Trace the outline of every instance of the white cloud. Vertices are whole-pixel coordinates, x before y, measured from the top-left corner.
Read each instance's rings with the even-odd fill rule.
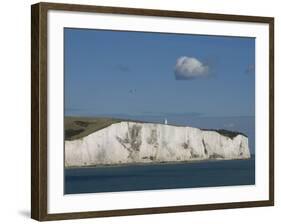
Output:
[[[175,70],[175,75],[176,79],[192,79],[201,77],[205,77],[207,76],[209,72],[209,68],[208,66],[203,64],[202,62],[197,59],[193,57],[181,56],[183,57],[178,58],[176,63]]]

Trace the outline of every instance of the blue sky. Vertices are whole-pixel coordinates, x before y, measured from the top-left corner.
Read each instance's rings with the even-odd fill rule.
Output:
[[[250,151],[254,153],[255,143],[255,38],[190,35],[111,31],[65,28],[64,34],[65,52],[64,68],[65,84],[65,115],[80,116],[104,116],[156,122],[163,122],[164,118],[168,119],[169,124],[187,125],[202,128],[225,129],[243,132],[249,137]]]
[[[119,114],[138,115],[167,113],[172,114],[189,114],[224,117],[229,116],[254,116],[255,82],[254,66],[255,62],[255,38],[248,38],[189,35],[112,31],[65,28],[64,34],[65,42],[65,114],[70,115],[88,115]]]

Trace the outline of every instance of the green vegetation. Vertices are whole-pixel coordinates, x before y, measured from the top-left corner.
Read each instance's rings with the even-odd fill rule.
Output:
[[[232,139],[238,135],[241,135],[246,137],[248,136],[243,133],[235,131],[231,131],[223,129],[202,129],[200,130],[209,131],[214,131],[224,136],[228,137]]]
[[[113,118],[101,117],[65,117],[64,120],[64,124],[65,140],[73,140],[81,138],[86,136],[94,132],[107,127],[111,125],[111,124],[118,123],[123,121],[127,121],[143,123],[153,123],[151,122],[146,122],[131,120]],[[200,130],[209,131],[214,131],[224,136],[228,137],[232,139],[238,135],[242,135],[246,137],[248,137],[246,135],[240,132],[231,131],[223,129],[202,129]],[[154,138],[153,134],[155,133],[151,133]],[[173,125],[176,126],[180,126],[178,125]]]
[[[73,140],[81,138],[86,136],[94,132],[107,127],[111,125],[112,124],[117,123],[122,121],[121,119],[107,118],[100,118],[91,117],[93,118],[81,117],[66,117],[65,116],[64,121],[65,140]]]

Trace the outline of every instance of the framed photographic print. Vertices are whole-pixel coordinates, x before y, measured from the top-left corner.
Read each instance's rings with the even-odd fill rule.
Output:
[[[173,11],[48,3],[32,4],[32,67],[32,208],[31,217],[39,221],[50,220],[130,215],[265,206],[272,206],[274,202],[274,18]]]

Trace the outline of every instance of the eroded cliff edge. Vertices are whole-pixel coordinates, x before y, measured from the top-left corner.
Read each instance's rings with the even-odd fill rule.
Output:
[[[138,163],[149,163],[176,162],[200,160],[219,159],[229,160],[230,159],[246,159],[250,158],[250,153],[248,143],[248,138],[242,134],[230,135],[221,134],[214,130],[202,130],[197,128],[176,126],[160,124],[131,122],[127,121],[113,124],[79,139],[65,141],[65,167],[72,167],[125,164]]]

